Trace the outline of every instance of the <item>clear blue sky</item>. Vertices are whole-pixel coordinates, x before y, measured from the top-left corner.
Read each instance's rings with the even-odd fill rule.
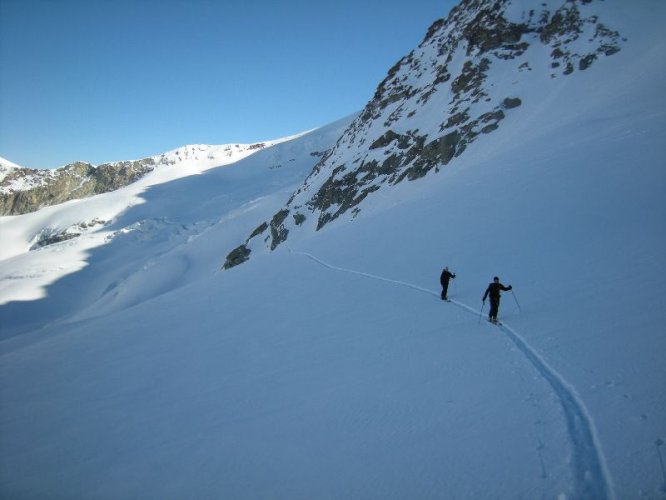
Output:
[[[248,143],[278,138],[321,126],[362,109],[392,65],[421,42],[430,24],[448,13],[457,0],[237,0],[0,0],[0,157],[30,168],[53,168],[78,160],[100,163],[149,157],[186,144]]]

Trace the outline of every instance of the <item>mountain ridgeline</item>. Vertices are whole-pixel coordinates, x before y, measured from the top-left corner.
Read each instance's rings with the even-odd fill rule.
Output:
[[[510,114],[518,112],[525,104],[518,90],[523,85],[534,85],[545,80],[555,81],[590,69],[600,58],[613,55],[621,50],[624,40],[621,34],[605,24],[599,13],[605,5],[599,0],[562,0],[536,3],[533,9],[525,10],[509,0],[464,0],[450,12],[449,16],[434,23],[419,46],[393,66],[378,87],[372,99],[339,139],[335,147],[328,151],[284,207],[254,230],[245,241],[227,255],[223,268],[228,269],[247,261],[254,250],[273,250],[288,239],[291,232],[308,226],[317,231],[341,216],[354,217],[362,210],[364,200],[378,191],[406,181],[417,181],[435,173],[462,155],[481,137],[498,129]],[[501,93],[508,87],[517,93]]]
[[[116,190],[135,182],[156,169],[175,166],[185,161],[230,157],[244,150],[252,151],[265,148],[264,142],[248,145],[228,145],[220,146],[198,145],[185,146],[164,154],[139,160],[112,162],[95,166],[86,162],[75,162],[54,170],[33,169],[0,163],[0,216],[30,213],[44,207],[76,199],[80,199]]]
[[[156,161],[152,158],[141,160],[104,164],[97,167],[85,162],[75,162],[55,170],[47,170],[23,168],[11,169],[0,182],[0,216],[25,214],[46,206],[62,203],[70,200],[83,198],[110,191],[123,187],[137,180],[155,168]]]

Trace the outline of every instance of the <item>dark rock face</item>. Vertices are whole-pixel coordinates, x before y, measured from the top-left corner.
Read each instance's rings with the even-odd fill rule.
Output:
[[[436,21],[430,28],[420,46],[395,64],[378,87],[373,98],[339,140],[335,148],[323,156],[303,185],[270,223],[271,231],[265,240],[271,251],[286,240],[289,233],[287,214],[294,210],[294,227],[302,224],[308,212],[317,219],[317,231],[347,212],[353,217],[360,212],[363,201],[377,191],[405,181],[419,180],[451,163],[482,136],[498,129],[509,114],[517,112],[524,103],[519,95],[499,95],[489,78],[494,68],[526,79],[536,69],[552,78],[566,77],[577,71],[586,71],[601,58],[619,52],[623,40],[619,33],[606,27],[596,15],[585,15],[586,5],[601,0],[563,0],[559,8],[549,12],[543,4],[535,3],[534,9],[516,13],[510,0],[463,0],[446,18]],[[537,46],[542,54],[544,46],[551,60],[527,59],[530,49]],[[539,68],[529,67],[535,60],[541,64]],[[428,130],[420,131],[426,123]]]
[[[248,260],[250,255],[251,251],[246,245],[241,245],[229,253],[226,258],[225,264],[223,265],[223,269],[229,269],[243,263]]]
[[[156,164],[155,159],[149,158],[139,161],[126,161],[113,164],[103,164],[96,168],[92,176],[94,180],[96,189],[95,194],[111,191],[118,189],[136,181],[155,168]]]
[[[152,158],[136,161],[105,164],[95,167],[89,163],[77,162],[55,170],[16,169],[0,180],[0,216],[9,215],[18,215],[31,212],[43,207],[112,191],[134,182],[155,168],[157,162]],[[21,181],[22,185],[17,188],[17,181]]]
[[[271,250],[274,250],[278,245],[286,240],[289,231],[283,224],[289,214],[289,210],[284,209],[279,212],[275,214],[270,224],[271,242]]]

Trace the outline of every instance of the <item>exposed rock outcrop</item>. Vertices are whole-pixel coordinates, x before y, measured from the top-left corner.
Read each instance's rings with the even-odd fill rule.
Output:
[[[123,161],[103,164],[98,166],[83,162],[76,162],[54,170],[46,170],[23,168],[8,162],[0,162],[0,216],[9,215],[18,215],[31,212],[43,207],[113,191],[135,182],[157,168],[175,166],[184,161],[191,159],[210,162],[221,161],[236,156],[241,157],[267,147],[267,142],[245,145],[240,144],[216,146],[200,145],[186,146],[161,155],[133,161]]]
[[[338,141],[336,147],[323,156],[303,185],[266,227],[272,228],[250,237],[244,244],[247,249],[265,244],[267,249],[273,250],[287,239],[291,231],[311,217],[316,219],[315,229],[319,230],[342,215],[356,216],[362,208],[362,202],[377,191],[405,181],[416,181],[450,164],[481,137],[497,130],[508,116],[520,111],[525,99],[518,93],[504,94],[498,91],[490,75],[510,75],[516,81],[527,80],[535,73],[550,79],[568,77],[577,71],[586,71],[602,57],[613,55],[621,49],[623,40],[618,32],[608,28],[588,7],[599,0],[564,0],[560,2],[536,3],[533,10],[522,10],[510,0],[464,0],[444,19],[438,20],[431,26],[419,47],[396,63],[378,87],[372,99]],[[294,213],[293,220],[279,214]],[[233,262],[228,259],[224,267],[232,267]]]
[[[115,190],[134,182],[153,169],[156,163],[152,157],[144,160],[105,164],[95,167],[88,163],[76,162],[56,170],[39,170],[22,168],[14,170],[0,180],[0,215],[18,215],[31,212],[43,207]]]

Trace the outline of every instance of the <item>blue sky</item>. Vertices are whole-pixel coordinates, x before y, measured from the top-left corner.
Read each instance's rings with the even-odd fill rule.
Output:
[[[327,2],[311,0],[0,0],[0,157],[30,168],[54,168],[76,160],[99,163],[152,156],[188,144],[248,143],[278,138],[321,126],[362,109],[392,65],[420,43],[431,23],[449,13],[455,0],[339,0]]]

